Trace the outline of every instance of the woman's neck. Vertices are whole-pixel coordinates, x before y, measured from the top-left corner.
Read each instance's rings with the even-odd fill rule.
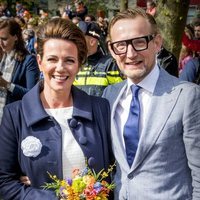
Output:
[[[67,93],[66,92],[63,96],[63,93],[59,95],[60,94],[56,94],[56,95],[45,91],[43,90],[40,95],[41,100],[44,108],[52,108],[50,109],[56,108],[71,107],[73,105],[73,101],[71,92]]]

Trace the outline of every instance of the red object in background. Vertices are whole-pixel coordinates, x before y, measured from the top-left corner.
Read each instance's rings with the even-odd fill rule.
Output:
[[[146,1],[144,0],[137,0],[137,6],[142,7],[146,7]]]
[[[200,1],[198,0],[190,0],[190,5],[196,5],[200,4]]]

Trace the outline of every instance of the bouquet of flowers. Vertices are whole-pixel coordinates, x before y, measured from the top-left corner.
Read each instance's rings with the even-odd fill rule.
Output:
[[[109,167],[107,173],[105,170],[101,170],[97,175],[94,170],[89,168],[88,165],[82,172],[78,169],[73,170],[72,178],[68,178],[63,180],[59,180],[55,175],[52,175],[48,173],[50,177],[53,181],[52,183],[46,183],[44,187],[44,189],[52,189],[57,193],[55,194],[63,200],[107,200],[109,196],[109,192],[113,190],[115,186],[114,182],[109,184],[107,181],[103,180],[110,175],[108,174],[113,171],[115,164],[114,164]]]

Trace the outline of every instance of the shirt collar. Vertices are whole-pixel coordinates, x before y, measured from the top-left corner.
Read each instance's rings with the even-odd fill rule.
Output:
[[[150,92],[151,93],[153,93],[159,76],[160,71],[158,66],[156,63],[155,65],[151,71],[142,81],[137,84],[137,85],[146,90]],[[127,84],[126,95],[131,91],[130,89],[131,85],[135,84],[128,78],[127,79]]]
[[[11,61],[14,57],[15,53],[15,50],[10,51],[12,52],[6,53],[6,59],[7,61]]]
[[[40,98],[40,94],[43,87],[43,83],[44,82],[40,81],[27,93],[23,96],[22,101],[22,107],[24,115],[25,120],[28,126],[31,126],[36,123],[43,120],[44,119],[49,117],[49,116],[46,112],[43,106]],[[83,118],[90,120],[93,120],[93,115],[92,98],[84,92],[77,88],[73,86],[72,85],[73,105],[73,112],[72,117]],[[32,100],[34,96],[34,101],[32,101]]]

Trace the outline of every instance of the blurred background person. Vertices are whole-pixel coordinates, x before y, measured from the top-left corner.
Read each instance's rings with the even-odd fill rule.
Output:
[[[106,42],[107,35],[108,29],[108,22],[104,19],[106,18],[100,17],[99,16],[97,22],[101,30],[101,41],[102,39],[105,44]]]
[[[42,25],[46,23],[49,19],[49,15],[48,12],[42,9],[39,10],[39,16],[40,14],[38,21],[38,25]]]
[[[181,72],[188,61],[193,58],[193,51],[185,46],[185,45],[182,44],[182,45],[179,57],[179,73]]]
[[[185,46],[191,50],[196,52],[200,52],[200,20],[196,19],[198,20],[194,20],[195,22],[189,26],[191,27],[189,29],[187,25],[186,28],[184,32],[183,33],[182,42]]]
[[[2,0],[1,2],[0,0],[0,16],[2,17],[3,16],[7,17],[11,17],[12,15],[9,9],[8,8],[8,4],[6,0]]]
[[[23,32],[23,38],[25,42],[25,46],[27,50],[28,50],[30,54],[36,55],[35,44],[35,34],[34,30],[30,29],[24,29]]]
[[[193,57],[186,63],[184,67],[180,73],[179,78],[182,80],[192,82],[197,84],[200,85],[200,52],[196,52],[194,56],[195,57]]]
[[[95,16],[90,14],[86,14],[88,15],[85,15],[84,21],[86,22],[90,22],[94,21],[95,23],[96,19]]]
[[[19,2],[16,2],[16,7],[15,5],[16,11],[16,16],[23,17],[24,16],[24,12],[25,10],[23,4]]]
[[[27,26],[26,22],[23,17],[17,16],[14,17],[14,18],[16,22],[20,25],[21,29],[24,30]]]
[[[88,23],[83,21],[82,21],[80,22],[79,23],[79,27],[83,32],[85,35],[87,46],[88,51],[86,64],[83,65],[76,77],[74,83],[75,86],[91,95],[100,96],[102,95],[105,88],[109,85],[123,81],[123,77],[119,71],[118,67],[111,55],[105,55],[100,46],[99,43],[101,32],[100,28],[97,23],[93,22]]]
[[[200,40],[200,20],[194,23],[194,39],[199,40]]]
[[[156,10],[157,6],[155,2],[156,1],[151,0],[147,0],[146,3],[146,13],[147,13],[155,17],[156,15]]]
[[[2,117],[3,107],[7,104],[21,99],[25,93],[26,93],[37,83],[39,76],[39,70],[37,62],[36,57],[32,55],[27,51],[25,47],[24,42],[22,35],[22,31],[20,26],[12,17],[7,19],[0,20],[0,46],[3,52],[3,56],[0,63],[0,70],[2,74],[0,77],[0,118]]]
[[[185,57],[185,59],[183,59],[184,65],[182,69],[180,71],[180,76],[179,74],[180,79],[192,82],[197,83],[199,84],[197,80],[200,73],[199,67],[200,45],[200,20],[196,18],[194,18],[192,22],[192,23],[186,25],[183,35],[182,40],[182,46],[184,46],[187,51],[185,52],[187,53]],[[184,51],[182,52],[181,50],[180,56],[180,60],[182,57],[182,53],[184,53]]]
[[[107,39],[108,25],[109,23],[106,17],[105,11],[103,10],[97,10],[97,23],[99,26],[101,30],[101,34],[100,43],[104,50],[105,54],[108,54],[109,52],[107,44]]]
[[[88,9],[86,5],[85,5],[83,1],[78,0],[74,2],[74,6],[72,6],[68,4],[67,5],[65,8],[65,10],[62,16],[63,18],[67,18],[72,19],[74,17],[80,17],[83,22],[85,17],[88,13]]]
[[[178,77],[178,62],[175,56],[162,45],[161,49],[160,50],[157,55],[157,62],[159,66],[163,68],[170,74],[176,77]]]
[[[78,25],[79,22],[83,20],[79,17],[73,17],[72,20],[73,23],[77,25]]]

